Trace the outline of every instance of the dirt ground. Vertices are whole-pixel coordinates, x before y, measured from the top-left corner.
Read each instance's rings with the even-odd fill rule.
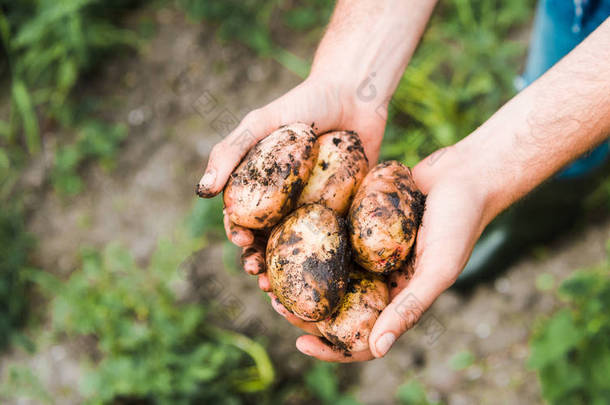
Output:
[[[222,138],[228,123],[235,122],[249,110],[275,98],[299,82],[298,78],[274,62],[258,59],[240,46],[219,44],[207,26],[186,22],[182,15],[170,10],[159,10],[154,15],[159,24],[159,32],[140,53],[125,57],[100,72],[93,85],[82,92],[105,101],[109,116],[130,125],[130,136],[121,153],[115,170],[106,172],[98,168],[86,168],[87,190],[76,198],[62,199],[49,192],[43,193],[28,228],[40,239],[35,259],[37,265],[56,274],[68,274],[76,265],[79,245],[100,246],[116,239],[129,247],[139,261],[146,260],[159,237],[171,234],[192,207],[194,190],[212,145]],[[594,225],[580,234],[569,235],[549,248],[546,259],[525,258],[494,283],[480,286],[468,297],[449,291],[437,301],[422,324],[401,339],[386,358],[363,364],[344,366],[355,376],[354,391],[358,399],[367,404],[393,404],[397,386],[415,376],[422,382],[434,400],[442,400],[452,405],[473,404],[536,404],[541,402],[536,376],[526,369],[528,337],[537,317],[552,311],[557,304],[550,294],[538,291],[534,283],[538,274],[549,273],[560,279],[575,269],[595,264],[605,257],[605,242],[610,236],[610,222]],[[196,274],[214,272],[219,283],[227,288],[220,302],[230,306],[234,298],[242,309],[234,320],[241,325],[252,319],[259,321],[268,337],[269,348],[274,358],[282,360],[284,372],[298,374],[309,361],[293,347],[298,331],[282,320],[268,305],[266,296],[257,289],[255,280],[243,273],[222,272],[222,243],[216,243],[197,255]],[[79,354],[84,349],[73,342],[60,345],[43,345],[37,354],[8,353],[0,364],[15,361],[30,365],[63,404],[80,403],[75,387],[80,374]],[[46,145],[46,157],[26,174],[26,183],[32,187],[40,186],[54,146]],[[456,372],[449,366],[453,355],[469,350],[475,357],[474,365]]]

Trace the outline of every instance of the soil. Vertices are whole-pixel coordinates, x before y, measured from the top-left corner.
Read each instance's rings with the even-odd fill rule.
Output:
[[[226,134],[227,124],[235,124],[248,111],[274,99],[298,83],[300,79],[272,61],[259,59],[240,46],[220,44],[205,23],[189,23],[182,14],[170,9],[162,9],[148,12],[158,22],[158,32],[140,52],[109,64],[84,92],[89,96],[104,101],[108,117],[129,124],[130,132],[114,170],[108,172],[96,167],[85,168],[86,191],[74,198],[61,198],[48,189],[38,196],[37,207],[29,222],[29,228],[40,241],[34,258],[36,265],[58,275],[66,275],[75,268],[80,245],[101,246],[115,239],[127,246],[139,261],[146,262],[160,236],[170,235],[183,221],[194,201],[194,190],[212,146]],[[535,288],[537,274],[548,273],[560,280],[574,270],[597,263],[605,257],[605,242],[610,236],[610,222],[595,224],[579,234],[572,234],[548,248],[545,259],[525,258],[493,283],[479,286],[467,297],[450,290],[439,299],[417,327],[402,338],[385,358],[367,363],[341,366],[353,377],[354,394],[365,404],[393,404],[397,386],[415,377],[426,387],[432,399],[445,401],[449,404],[541,404],[539,388],[535,374],[526,368],[528,337],[537,318],[553,311],[557,304],[551,293],[541,292]],[[256,280],[243,272],[222,272],[223,242],[216,242],[198,254],[194,277],[213,271],[224,292],[218,298],[222,306],[239,309],[226,312],[225,320],[244,330],[252,327],[252,319],[267,337],[268,348],[284,374],[297,376],[312,362],[295,349],[294,341],[300,333],[272,310],[266,295],[258,290]],[[7,353],[0,361],[0,367],[15,361],[32,367],[60,404],[80,403],[76,388],[81,371],[81,354],[89,349],[86,341],[53,344],[42,334],[37,353],[30,355],[17,351]],[[25,183],[31,187],[42,187],[46,167],[43,159],[25,174]],[[466,349],[475,356],[474,365],[457,372],[450,367],[452,357]],[[46,163],[52,154],[52,145],[46,145]],[[186,284],[186,290],[196,295],[193,284]]]

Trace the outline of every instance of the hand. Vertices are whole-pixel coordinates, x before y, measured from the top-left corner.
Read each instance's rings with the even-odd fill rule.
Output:
[[[302,336],[297,341],[297,348],[306,354],[328,361],[361,361],[383,356],[399,336],[412,327],[438,296],[454,282],[466,263],[476,241],[487,224],[498,214],[577,157],[606,139],[610,131],[610,103],[600,103],[610,92],[610,66],[607,62],[609,54],[610,20],[599,27],[582,43],[539,79],[508,102],[474,132],[450,148],[438,152],[414,167],[415,182],[427,198],[426,208],[415,246],[414,277],[392,291],[392,301],[380,315],[369,338],[370,350],[348,356],[330,347],[316,336]]]
[[[427,195],[426,208],[418,234],[415,247],[414,274],[409,280],[407,276],[408,271],[403,274],[395,272],[390,276],[389,285],[391,302],[380,315],[374,326],[369,339],[370,346],[369,350],[355,353],[347,353],[331,345],[317,333],[299,337],[296,343],[298,349],[303,353],[325,361],[340,362],[364,361],[384,356],[397,338],[414,326],[424,313],[441,293],[451,286],[466,264],[475,243],[487,222],[485,196],[481,194],[473,181],[461,173],[451,161],[459,162],[453,150],[449,149],[441,151],[418,164],[413,170],[415,182],[420,190]],[[274,308],[290,322],[311,332],[311,326],[296,317],[274,303]],[[440,156],[439,161],[435,161],[433,156]]]
[[[297,122],[311,123],[318,134],[337,129],[354,130],[359,134],[371,166],[376,163],[387,117],[378,113],[385,111],[385,105],[379,106],[360,97],[357,89],[343,85],[336,81],[330,83],[318,76],[312,76],[283,96],[269,104],[248,114],[231,134],[212,149],[205,174],[200,181],[198,188],[199,195],[206,198],[214,196],[224,188],[229,176],[250,148],[257,142],[282,125]],[[259,285],[264,291],[269,291],[269,282],[264,271],[264,252],[267,235],[232,224],[225,212],[224,223],[227,236],[235,245],[243,248],[242,260],[245,271],[251,274],[259,276]],[[224,209],[229,211],[231,206]]]

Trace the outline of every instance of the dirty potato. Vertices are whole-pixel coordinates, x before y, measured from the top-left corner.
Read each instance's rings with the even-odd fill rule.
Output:
[[[315,133],[309,125],[298,123],[281,127],[257,143],[248,153],[230,177],[224,191],[224,204],[231,221],[246,228],[259,229],[270,227],[276,224],[295,207],[299,196],[311,174],[318,152],[318,146]]]
[[[319,148],[318,156],[311,175],[298,201],[297,207],[308,203],[319,203],[334,210],[341,216],[345,215],[358,188],[368,170],[368,160],[364,152],[360,139],[356,133],[351,131],[335,131],[324,134],[318,138]]]
[[[378,273],[387,273],[402,267],[413,245],[421,220],[424,208],[424,196],[417,189],[412,177],[411,170],[399,162],[391,161],[379,164],[370,171],[363,181],[350,208],[348,216],[350,238],[356,262],[366,269]]]
[[[379,276],[360,269],[351,273],[347,291],[337,311],[328,319],[323,320],[317,323],[318,328],[324,337],[337,347],[350,352],[357,352],[365,350],[369,347],[368,339],[375,323],[382,310],[388,305],[389,299],[388,287]]]
[[[297,209],[285,218],[271,233],[266,250],[266,263],[272,291],[286,308],[297,316],[308,321],[317,321],[329,317],[338,306],[345,292],[348,276],[348,261],[349,251],[347,234],[342,219],[336,216],[334,211],[319,204],[308,204]]]

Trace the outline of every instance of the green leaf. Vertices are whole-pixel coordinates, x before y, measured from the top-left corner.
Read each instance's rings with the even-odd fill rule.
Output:
[[[223,205],[222,196],[218,195],[210,199],[204,199],[198,198],[194,199],[194,204],[189,214],[186,219],[186,224],[192,237],[198,237],[210,234],[224,235],[224,230],[222,214]]]
[[[360,405],[362,404],[351,395],[347,395],[343,394],[339,398],[332,402],[332,405]]]
[[[10,160],[7,153],[5,149],[0,147],[0,169],[5,170],[9,168],[10,166]]]
[[[40,138],[39,133],[38,120],[32,104],[31,99],[25,84],[22,80],[14,79],[12,87],[12,96],[14,107],[18,110],[23,122],[27,148],[31,154],[37,154],[40,150]]]
[[[82,179],[77,174],[69,173],[65,173],[60,176],[58,176],[53,180],[53,184],[56,190],[61,193],[69,196],[73,196],[78,194],[82,191],[84,187]]]
[[[296,55],[280,47],[276,47],[272,52],[272,57],[279,63],[287,69],[303,79],[308,75],[310,68],[310,63],[307,61],[302,59]]]
[[[9,398],[19,398],[23,400],[32,400],[37,403],[44,404],[56,404],[52,396],[46,389],[38,377],[27,367],[20,365],[11,364],[5,371],[5,377],[0,386],[0,397]]]
[[[2,41],[4,47],[10,55],[10,25],[8,20],[5,16],[1,8],[0,10],[0,38]]]
[[[10,125],[8,122],[1,120],[0,121],[0,137],[8,139],[10,134]]]
[[[555,281],[553,275],[548,273],[542,273],[544,274],[539,274],[536,278],[536,286],[538,290],[543,291],[549,291],[554,288]]]
[[[455,354],[450,360],[450,365],[453,370],[462,370],[469,367],[474,363],[475,359],[473,354],[469,350],[465,350]]]
[[[431,403],[428,401],[426,393],[423,387],[416,379],[412,379],[412,380],[398,387],[398,389],[396,393],[396,397],[401,405],[427,405]]]
[[[565,309],[555,314],[545,325],[539,334],[534,339],[532,343],[532,352],[528,362],[529,367],[539,369],[555,361],[564,356],[567,352],[575,347],[583,336],[583,330],[576,325],[572,316],[569,310]]]
[[[18,49],[27,46],[43,39],[50,28],[57,24],[62,24],[59,20],[76,12],[86,5],[96,0],[71,0],[69,1],[54,2],[48,3],[55,6],[45,8],[44,12],[39,13],[25,24],[20,29],[13,42],[13,46]]]
[[[559,294],[563,297],[569,299],[575,299],[581,297],[587,297],[592,295],[599,285],[599,276],[592,272],[577,272],[570,277],[570,278],[563,282],[559,289]]]
[[[555,361],[540,369],[538,373],[542,382],[542,394],[544,398],[554,403],[574,403],[570,401],[561,401],[566,395],[583,385],[584,381],[582,370],[577,366],[564,361]]]
[[[319,362],[316,362],[313,368],[309,370],[305,376],[305,382],[309,390],[314,393],[314,395],[325,403],[331,403],[338,397],[338,381],[335,372],[336,367],[331,364]]]

